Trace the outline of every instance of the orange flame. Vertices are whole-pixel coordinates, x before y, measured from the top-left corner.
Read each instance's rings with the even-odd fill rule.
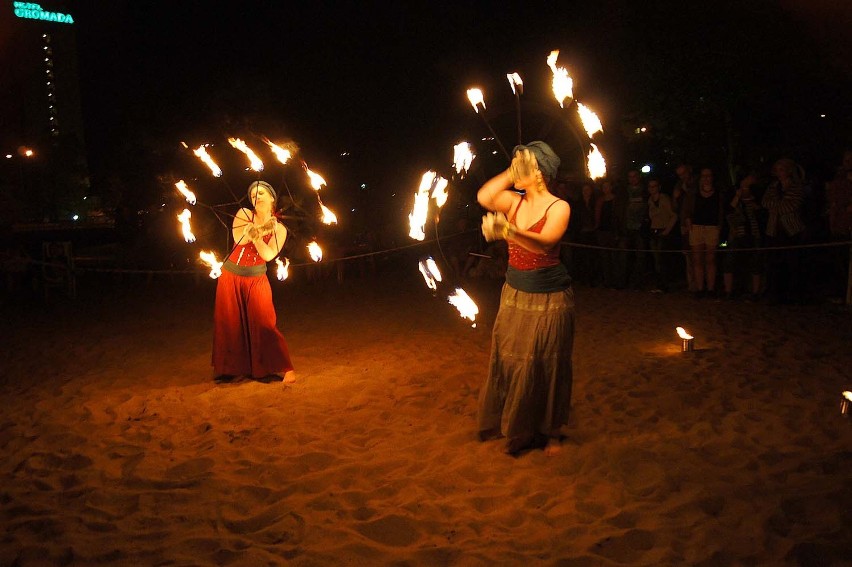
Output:
[[[314,172],[305,165],[305,169],[310,182],[311,186],[314,190],[319,191],[321,187],[326,185],[326,181],[318,174]]]
[[[319,202],[322,212],[322,216],[321,220],[325,225],[337,224],[338,220],[336,215],[327,207],[320,201]]]
[[[457,174],[463,171],[465,175],[470,167],[475,156],[472,150],[472,146],[467,142],[461,142],[454,146],[454,159],[453,164]]]
[[[311,259],[315,262],[320,262],[323,256],[323,252],[319,244],[315,241],[311,241],[307,246]]]
[[[516,71],[515,73],[507,74],[507,78],[511,87],[513,94],[523,94],[523,82],[519,74]]]
[[[209,278],[216,279],[221,276],[222,273],[221,268],[224,262],[219,262],[216,258],[214,253],[205,251],[201,251],[199,255],[200,259],[212,269],[209,274]]]
[[[578,103],[577,108],[584,128],[590,138],[595,134],[603,131],[601,122],[597,115],[590,109],[581,103]]]
[[[195,242],[196,238],[192,232],[189,221],[191,217],[191,213],[188,209],[184,209],[177,217],[181,224],[182,233],[184,238],[186,242],[190,243]]]
[[[187,184],[182,180],[180,180],[174,184],[178,190],[185,198],[188,203],[192,205],[195,205],[197,201],[196,196],[193,192],[188,189]]]
[[[281,164],[286,164],[292,157],[292,152],[288,149],[282,147],[272,142],[268,138],[263,141],[265,141]]]
[[[224,174],[221,169],[212,159],[208,153],[205,145],[202,145],[193,151],[194,154],[201,159],[201,161],[207,165],[215,177],[220,177]]]
[[[552,89],[557,101],[559,102],[560,106],[564,108],[564,99],[573,99],[573,80],[569,75],[567,69],[563,67],[557,67],[556,62],[559,52],[558,50],[553,50],[547,58],[547,63],[553,73]]]
[[[434,183],[434,187],[432,190],[431,196],[435,201],[438,207],[441,208],[446,202],[448,198],[448,193],[446,189],[448,185],[448,181],[442,177],[438,176]]]
[[[255,171],[263,171],[264,165],[262,161],[248,146],[244,141],[238,138],[228,138],[228,141],[232,146],[245,154],[249,160],[251,169]]]
[[[454,294],[448,297],[449,303],[455,306],[462,317],[468,319],[474,323],[472,326],[475,327],[475,321],[476,316],[479,312],[478,307],[462,288],[456,288]]]
[[[433,258],[429,257],[419,262],[419,269],[425,280],[427,287],[433,290],[437,290],[437,282],[442,282],[442,276]]]
[[[686,331],[683,327],[677,327],[676,330],[678,334],[681,339],[686,340],[693,339],[694,337],[688,333]]]
[[[596,145],[592,143],[589,155],[587,161],[587,165],[590,177],[593,179],[601,178],[606,176],[606,163],[604,157]]]
[[[290,262],[289,259],[285,258],[285,262],[282,262],[280,258],[276,258],[275,261],[277,266],[277,270],[276,275],[278,280],[283,281],[287,279],[289,275],[288,270]]]
[[[415,195],[415,200],[413,209],[409,216],[410,231],[409,236],[414,239],[421,241],[425,239],[425,225],[428,215],[429,193],[437,175],[434,171],[429,171],[423,174],[419,188]]]
[[[471,104],[476,112],[479,113],[479,109],[478,105],[481,105],[484,110],[486,108],[484,100],[484,96],[482,90],[478,88],[467,89],[467,96]]]

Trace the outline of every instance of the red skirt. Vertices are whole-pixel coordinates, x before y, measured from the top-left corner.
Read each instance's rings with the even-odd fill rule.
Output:
[[[293,370],[286,341],[276,325],[276,315],[272,300],[271,288],[266,275],[242,276],[224,270],[218,279],[214,315],[214,337],[212,359],[215,375],[248,375],[258,378]]]

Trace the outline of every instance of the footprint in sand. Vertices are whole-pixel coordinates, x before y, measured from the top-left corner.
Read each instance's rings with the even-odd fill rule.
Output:
[[[397,515],[392,515],[356,526],[357,531],[369,539],[385,545],[396,547],[403,547],[411,545],[420,539],[420,534],[408,519]]]
[[[640,561],[645,552],[653,548],[655,544],[654,533],[645,530],[632,529],[622,535],[603,539],[594,544],[588,551],[619,563],[633,564]]]

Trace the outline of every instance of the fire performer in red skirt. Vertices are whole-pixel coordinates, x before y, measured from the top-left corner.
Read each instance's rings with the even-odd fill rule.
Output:
[[[476,195],[480,204],[491,211],[483,219],[482,231],[487,240],[506,239],[509,247],[509,263],[499,309],[493,328],[491,358],[488,378],[480,391],[478,419],[479,432],[481,439],[506,436],[506,453],[515,454],[534,446],[543,446],[547,455],[558,453],[561,445],[561,426],[567,423],[572,387],[572,353],[574,329],[574,297],[570,276],[559,258],[559,244],[568,226],[571,206],[548,191],[546,182],[555,178],[560,160],[548,145],[542,142],[532,142],[524,146],[517,146],[509,169],[486,182]],[[523,196],[511,189],[524,190]]]
[[[277,196],[272,186],[263,181],[255,181],[249,187],[248,194],[254,209],[241,208],[234,218],[232,232],[236,245],[222,267],[222,275],[218,278],[214,316],[214,338],[212,362],[216,376],[247,376],[263,378],[273,375],[281,376],[286,384],[296,379],[285,338],[278,329],[270,284],[266,276],[267,264],[279,254],[287,235],[286,228],[274,217]]]

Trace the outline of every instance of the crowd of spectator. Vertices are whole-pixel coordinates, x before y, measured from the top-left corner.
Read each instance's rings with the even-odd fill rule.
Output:
[[[764,178],[758,171],[745,174],[732,185],[723,181],[727,176],[708,167],[697,169],[685,162],[676,167],[676,178],[671,180],[630,170],[624,179],[610,178],[586,182],[577,190],[565,189],[563,196],[572,204],[572,215],[564,255],[578,284],[661,293],[678,289],[687,290],[696,298],[761,300],[773,303],[804,303],[819,297],[844,298],[846,294],[849,247],[838,243],[849,242],[852,225],[852,149],[845,151],[834,177],[823,183],[808,178],[802,168],[792,159],[778,159]]]

